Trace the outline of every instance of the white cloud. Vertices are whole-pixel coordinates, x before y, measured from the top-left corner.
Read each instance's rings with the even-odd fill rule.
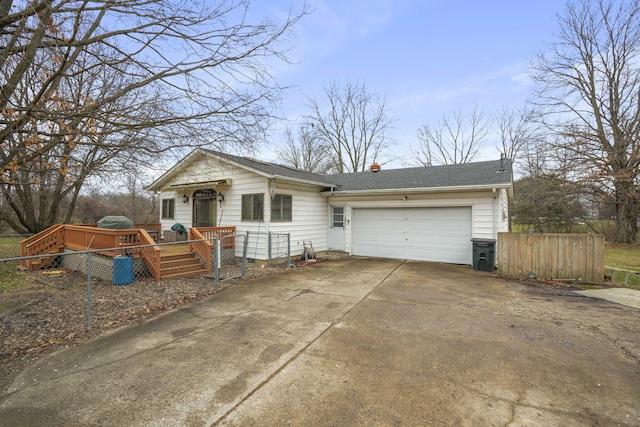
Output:
[[[294,32],[295,47],[291,52],[293,60],[303,64],[315,61],[340,51],[352,40],[366,38],[373,33],[382,30],[392,19],[399,2],[393,2],[385,0],[345,0],[341,1],[320,0],[310,3],[312,13],[301,20]]]

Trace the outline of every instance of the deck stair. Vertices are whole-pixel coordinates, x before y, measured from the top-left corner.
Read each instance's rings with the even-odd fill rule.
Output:
[[[195,253],[190,251],[188,244],[173,245],[163,246],[161,256],[161,279],[169,279],[176,278],[191,277],[208,273],[206,266],[197,256]]]
[[[21,256],[43,255],[50,254],[59,254],[64,252],[64,227],[60,225],[55,225],[43,231],[22,241],[21,244]],[[21,266],[29,270],[34,271],[47,266],[56,260],[56,256],[52,256],[22,261]]]

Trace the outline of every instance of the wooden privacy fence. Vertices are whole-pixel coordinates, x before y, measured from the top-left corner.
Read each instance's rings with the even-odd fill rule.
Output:
[[[575,234],[522,234],[498,233],[497,252],[498,272],[503,275],[514,276],[525,276],[533,273],[537,278],[576,280],[600,283],[604,281],[604,258],[605,240],[603,235]]]

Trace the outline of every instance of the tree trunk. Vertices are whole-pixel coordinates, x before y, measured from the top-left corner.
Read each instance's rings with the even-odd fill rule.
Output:
[[[616,197],[616,224],[617,228],[616,233],[616,243],[632,243],[636,241],[638,226],[638,207],[636,189],[632,181],[626,180],[620,180],[615,183]]]

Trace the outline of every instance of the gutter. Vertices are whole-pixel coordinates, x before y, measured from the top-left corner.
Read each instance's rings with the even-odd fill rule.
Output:
[[[504,183],[506,184],[493,184],[479,185],[457,186],[435,187],[417,187],[403,188],[381,189],[348,190],[339,190],[334,192],[334,186],[332,186],[331,190],[320,192],[324,196],[357,195],[378,195],[389,194],[408,193],[430,193],[449,192],[480,191],[484,190],[491,191],[498,188],[509,188],[510,184]]]
[[[287,181],[300,183],[318,186],[326,187],[330,187],[333,189],[337,185],[315,181],[306,180],[297,178],[287,177],[287,176],[262,173],[254,170],[257,173],[268,178],[273,179],[277,179],[283,181]]]

